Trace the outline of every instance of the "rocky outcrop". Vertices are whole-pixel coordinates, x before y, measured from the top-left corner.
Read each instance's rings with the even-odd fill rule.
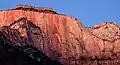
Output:
[[[0,22],[1,20],[0,26],[3,27],[3,26],[6,28],[2,29],[1,30],[1,36],[5,35],[7,39],[5,40],[10,40],[11,42],[10,44],[15,47],[17,46],[21,47],[25,45],[30,45],[36,48],[37,48],[37,50],[42,52],[52,60],[56,60],[60,62],[61,64],[66,65],[119,65],[120,57],[120,44],[119,46],[120,40],[120,28],[116,23],[112,22],[107,22],[97,25],[96,25],[92,28],[86,27],[81,24],[80,21],[74,18],[67,16],[55,13],[52,13],[43,9],[39,9],[39,12],[35,7],[29,8],[30,7],[27,8],[23,6],[20,6],[19,9],[8,10],[2,11],[0,13]],[[6,27],[7,25],[7,29]]]
[[[62,65],[59,61],[50,59],[48,56],[47,56],[42,52],[32,45],[28,43],[30,42],[26,42],[21,39],[23,39],[19,33],[18,34],[18,30],[12,29],[9,27],[2,27],[0,30],[0,65]]]
[[[17,4],[16,9],[30,9],[37,10],[42,11],[40,10],[46,11],[44,10],[53,11],[53,9],[52,8],[48,8],[36,7],[24,5],[18,5]]]

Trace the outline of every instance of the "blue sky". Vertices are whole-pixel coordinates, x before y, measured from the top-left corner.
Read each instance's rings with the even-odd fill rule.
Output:
[[[119,26],[120,24],[120,0],[1,0],[0,5],[0,9],[2,10],[6,9],[15,8],[16,5],[19,4],[33,5],[37,7],[50,7],[52,8],[59,13],[69,15],[67,16],[71,16],[81,20],[84,25],[89,26],[93,26],[94,24],[98,24],[105,21],[106,23],[106,21],[110,22],[108,21],[113,21],[117,23]]]

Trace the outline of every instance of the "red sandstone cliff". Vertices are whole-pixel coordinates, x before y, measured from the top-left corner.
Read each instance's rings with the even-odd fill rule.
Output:
[[[20,46],[25,45],[24,42],[26,42],[34,46],[39,50],[46,54],[49,57],[54,60],[58,60],[59,61],[64,65],[119,65],[120,57],[120,44],[120,28],[116,23],[112,22],[107,22],[100,24],[96,25],[92,28],[89,28],[85,27],[79,22],[82,22],[74,18],[67,16],[55,13],[52,9],[52,11],[48,11],[39,9],[30,8],[26,8],[22,7],[24,8],[10,10],[0,11],[0,26],[7,26],[11,29],[17,30],[18,33],[14,33],[16,34],[11,36],[8,36],[8,40],[9,39],[14,43],[16,43],[12,45],[16,45]],[[19,34],[21,38],[20,40],[19,37],[15,35],[17,34]],[[18,37],[18,38],[12,39],[12,36]],[[9,33],[13,31],[7,31]],[[1,30],[2,31],[5,29]]]

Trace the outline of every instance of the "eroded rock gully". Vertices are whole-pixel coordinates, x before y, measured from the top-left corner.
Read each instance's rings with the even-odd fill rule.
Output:
[[[74,18],[56,13],[51,9],[47,8],[39,8],[28,6],[20,5],[22,6],[17,6],[17,8],[16,9],[6,10],[0,11],[0,27],[1,25],[0,32],[0,65],[27,65],[76,65],[120,65],[120,28],[116,23],[112,22],[106,22],[96,25],[92,28],[86,27],[81,24],[80,21]]]

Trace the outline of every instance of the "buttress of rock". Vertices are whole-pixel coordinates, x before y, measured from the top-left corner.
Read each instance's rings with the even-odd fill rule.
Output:
[[[75,18],[74,18],[56,13],[53,9],[45,8],[38,8],[31,6],[18,5],[16,9],[1,11],[0,12],[0,21],[2,21],[0,24],[1,28],[2,26],[6,26],[9,28],[4,28],[2,32],[4,31],[4,36],[5,34],[12,43],[13,41],[12,45],[17,46],[15,45],[22,46],[27,44],[25,43],[28,43],[39,50],[40,51],[41,51],[52,60],[56,60],[60,62],[64,65],[120,65],[119,60],[120,62],[120,27],[115,23],[111,22],[107,22],[100,24],[96,25],[92,28],[83,26],[80,21]],[[17,32],[8,33],[9,31],[13,31],[11,30],[16,30]],[[15,35],[12,34],[15,33]],[[17,35],[18,33],[18,37]]]
[[[37,44],[33,41],[36,41],[32,39],[31,34],[31,33],[36,34],[40,34],[41,32],[40,33],[40,28],[36,26],[25,18],[23,18],[25,17],[21,18],[8,26],[4,26],[0,28],[0,59],[3,59],[0,62],[1,65],[6,65],[10,64],[15,65],[20,65],[18,64],[23,65],[25,64],[30,65],[62,65],[58,60],[54,60],[50,58],[40,50],[37,48],[36,48],[35,44]]]

